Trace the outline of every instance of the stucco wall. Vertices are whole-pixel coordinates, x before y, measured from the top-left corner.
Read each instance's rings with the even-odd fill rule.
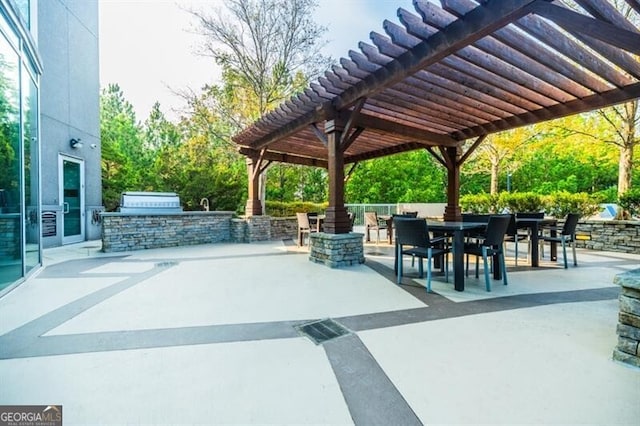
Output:
[[[100,86],[99,77],[99,13],[97,0],[48,0],[38,2],[37,42],[43,66],[40,86],[41,172],[42,203],[44,210],[53,210],[62,205],[59,188],[58,155],[62,154],[83,160],[85,177],[84,195],[85,209],[82,213],[85,226],[85,239],[100,238],[100,225],[91,220],[93,210],[102,210],[101,164],[99,105]],[[56,236],[43,239],[44,247],[62,245],[62,221]],[[70,138],[81,139],[84,147],[73,150],[69,144]]]

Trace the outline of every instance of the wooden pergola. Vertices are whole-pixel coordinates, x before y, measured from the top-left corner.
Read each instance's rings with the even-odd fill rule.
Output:
[[[424,0],[413,0],[417,14],[398,8],[401,25],[385,20],[383,26],[386,34],[370,33],[372,44],[359,43],[360,51],[353,51],[303,92],[282,104],[233,138],[246,158],[249,169],[249,196],[246,215],[260,215],[262,210],[258,194],[258,176],[272,161],[328,168],[329,202],[325,224],[326,234],[349,233],[349,222],[344,204],[345,166],[361,161],[417,149],[427,149],[448,171],[448,200],[444,216],[448,220],[460,218],[459,189],[460,166],[488,134],[617,104],[640,97],[640,33],[631,20],[622,15],[609,0],[574,0],[579,7],[570,8],[561,2],[545,0],[441,0],[441,7]],[[640,15],[640,0],[625,0],[633,14]],[[465,140],[474,141],[465,151]]]

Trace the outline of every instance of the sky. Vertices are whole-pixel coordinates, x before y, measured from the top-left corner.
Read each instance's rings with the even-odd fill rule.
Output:
[[[169,119],[176,119],[185,102],[174,92],[189,89],[198,92],[205,84],[216,83],[219,75],[212,58],[196,54],[202,38],[190,31],[193,26],[193,17],[182,9],[193,5],[198,9],[221,7],[224,0],[99,0],[100,16],[100,76],[101,88],[113,83],[119,84],[126,98],[134,107],[137,119],[142,122],[146,119],[153,104],[158,100],[162,110]],[[411,0],[318,0],[319,6],[314,17],[317,23],[328,28],[325,39],[329,41],[323,52],[336,58],[347,57],[350,49],[357,50],[358,41],[370,42],[369,33],[375,31],[384,34],[382,24],[385,19],[398,23],[396,12],[399,7],[414,11]]]

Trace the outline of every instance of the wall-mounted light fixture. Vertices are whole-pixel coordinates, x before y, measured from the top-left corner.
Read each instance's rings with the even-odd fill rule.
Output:
[[[83,147],[83,143],[82,143],[80,138],[74,139],[76,138],[72,138],[69,142],[72,149],[79,149]]]

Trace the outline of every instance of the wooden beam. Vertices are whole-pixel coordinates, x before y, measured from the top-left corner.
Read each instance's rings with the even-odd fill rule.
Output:
[[[458,141],[444,134],[439,134],[411,127],[401,125],[397,123],[364,114],[360,114],[357,120],[357,125],[360,127],[375,129],[381,131],[416,139],[416,141],[422,144],[434,145],[457,146]]]
[[[315,135],[323,144],[327,148],[328,144],[327,138],[324,132],[319,129],[318,128],[316,123],[313,123],[308,126]]]
[[[357,128],[353,130],[347,139],[341,142],[341,149],[342,149],[344,153],[356,140],[362,133],[365,129],[362,127],[357,127]]]
[[[576,97],[588,96],[591,92],[562,74],[552,72],[549,68],[541,64],[535,53],[544,49],[537,47],[535,43],[528,41],[525,48],[530,52],[525,54],[497,40],[493,34],[477,41],[471,46],[464,48],[470,52],[476,49],[482,52],[489,54],[488,58],[493,57],[498,58],[506,64],[512,65],[519,73],[524,72],[536,78],[540,87],[548,91],[549,89],[544,87],[545,82],[553,88],[559,89]],[[428,10],[429,24],[441,27],[445,26],[456,20],[457,16],[430,3]],[[459,1],[443,0],[443,8],[450,10],[452,5],[457,5]],[[488,59],[486,63],[492,63]]]
[[[381,149],[367,152],[355,155],[345,156],[344,160],[346,164],[368,160],[386,156],[419,149],[424,148],[424,145],[414,142],[407,142],[409,143],[395,145]]]
[[[360,163],[354,161],[348,171],[345,175],[344,181],[346,184],[350,178],[352,174],[355,170],[358,164]]]
[[[302,165],[307,166],[327,168],[328,164],[326,160],[305,157],[293,154],[271,152],[267,151],[263,157],[265,160],[283,163]],[[238,152],[241,154],[249,157],[256,152],[248,148],[241,148]]]
[[[261,174],[265,172],[268,167],[272,164],[273,160],[269,159],[267,159],[265,164],[259,169],[259,174]]]
[[[510,26],[498,30],[492,35],[495,40],[505,44],[510,47],[563,75],[596,92],[608,90],[610,87],[594,76],[563,57],[556,54],[552,51],[534,43],[521,32]],[[478,5],[471,0],[443,0],[442,3],[443,8],[459,17],[463,16]]]
[[[476,139],[472,145],[462,156],[457,162],[458,166],[462,166],[462,165],[467,159],[479,146],[482,142],[486,139],[487,135],[482,135]]]
[[[435,151],[433,147],[429,146],[425,147],[425,148],[443,167],[447,168],[447,164],[441,155],[440,155]]]
[[[396,83],[413,74],[417,71],[433,64],[481,38],[531,12],[530,6],[536,0],[491,0],[467,14],[464,19],[457,20],[386,65],[382,67],[334,98],[332,104],[336,110],[340,110],[351,105],[360,98],[370,96]]]
[[[604,93],[590,96],[586,98],[576,100],[563,104],[559,104],[546,108],[490,123],[490,127],[486,126],[478,126],[459,132],[452,133],[451,137],[461,140],[490,133],[507,130],[525,125],[528,125],[602,108],[614,105],[635,99],[640,97],[640,83],[636,83],[621,89],[614,89]]]
[[[449,149],[446,148],[442,146],[438,146],[438,148],[445,163],[445,167],[450,171],[456,168],[456,159],[455,157],[451,158],[449,154]]]
[[[524,17],[514,24],[518,27],[541,42],[548,45],[561,54],[569,58],[595,74],[619,87],[625,86],[634,82],[631,78],[620,72],[587,49],[581,44],[568,37],[556,27],[544,19],[534,15]]]
[[[640,55],[640,33],[628,31],[606,22],[589,17],[557,5],[544,2],[539,2],[534,4],[534,9],[535,13],[552,21],[569,32],[583,34],[589,36],[637,55]]]
[[[360,98],[356,103],[353,109],[349,113],[349,117],[345,125],[345,127],[341,136],[340,145],[344,145],[346,140],[350,138],[351,131],[354,127],[355,122],[360,113],[362,108],[366,102],[366,98]]]

